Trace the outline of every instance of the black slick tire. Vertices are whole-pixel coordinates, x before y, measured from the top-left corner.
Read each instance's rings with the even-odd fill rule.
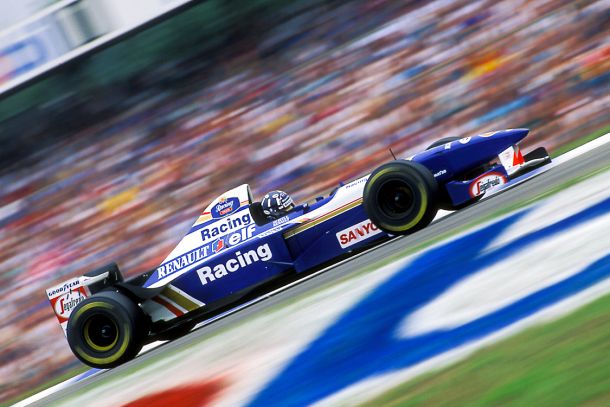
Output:
[[[429,224],[434,218],[438,210],[437,202],[438,186],[431,172],[423,165],[412,161],[398,160],[383,165],[376,169],[368,179],[363,191],[363,204],[365,211],[373,223],[382,230],[392,235],[406,235],[421,229]]]
[[[100,368],[112,368],[134,358],[141,349],[148,332],[145,316],[139,306],[126,296],[116,291],[102,291],[83,301],[76,307],[70,316],[67,328],[67,337],[71,350],[79,360],[90,366]]]

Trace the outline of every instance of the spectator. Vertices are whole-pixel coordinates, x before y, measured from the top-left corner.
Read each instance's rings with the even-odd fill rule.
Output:
[[[14,166],[0,173],[0,300],[9,317],[0,322],[1,401],[79,365],[70,352],[45,298],[43,289],[111,261],[117,261],[128,277],[158,266],[188,228],[200,209],[220,193],[240,183],[250,182],[256,194],[281,187],[299,200],[307,199],[388,160],[387,146],[404,157],[441,137],[467,135],[497,129],[526,126],[533,129],[532,143],[555,148],[609,124],[606,112],[610,103],[610,32],[607,0],[572,2],[559,0],[420,2],[379,0],[346,2],[337,7],[314,8],[278,26],[256,44],[258,51],[236,56],[219,56],[224,62],[217,72],[197,70],[171,88],[153,71],[146,76],[147,86],[134,86],[136,93],[120,101],[101,89],[96,92],[95,111],[102,112],[85,127],[78,126],[31,156],[27,163]],[[89,102],[85,94],[54,108],[67,111]],[[32,134],[42,134],[51,127],[39,125]],[[121,114],[107,115],[111,109],[120,110]],[[214,84],[209,78],[223,78]]]

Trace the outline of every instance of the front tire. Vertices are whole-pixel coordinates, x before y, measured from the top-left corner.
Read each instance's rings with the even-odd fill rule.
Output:
[[[363,205],[366,213],[374,224],[387,233],[397,235],[406,235],[421,229],[429,224],[434,218],[438,210],[437,198],[438,192],[438,185],[430,171],[424,166],[416,162],[397,160],[381,166],[372,173],[365,186],[363,196]]]
[[[139,306],[121,293],[113,291],[102,291],[80,303],[74,310],[70,317],[67,328],[67,338],[71,349],[77,358],[89,366],[100,368],[112,368],[134,358],[141,349],[148,332],[145,316]]]

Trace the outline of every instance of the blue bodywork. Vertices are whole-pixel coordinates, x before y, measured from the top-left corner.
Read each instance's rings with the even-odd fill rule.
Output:
[[[255,224],[250,213],[251,196],[245,203],[234,197],[223,198],[222,204],[212,209],[212,218],[192,228],[188,234],[199,234],[205,243],[167,262],[151,274],[142,287],[154,288],[169,284],[183,293],[209,306],[288,273],[300,273],[321,265],[337,257],[375,242],[391,237],[370,222],[362,204],[362,192],[368,176],[348,184],[310,205],[300,205],[285,217],[261,226]],[[410,160],[420,163],[431,171],[441,190],[446,191],[453,205],[468,203],[479,193],[483,193],[490,185],[478,185],[476,180],[492,176],[506,181],[510,178],[503,165],[493,165],[469,180],[465,176],[474,170],[496,159],[501,152],[518,143],[528,134],[528,129],[511,129],[474,136],[447,143],[414,155]],[[210,240],[216,231],[219,235],[216,240]]]
[[[435,177],[439,184],[448,183],[470,170],[495,159],[499,153],[511,146],[519,143],[528,133],[529,129],[509,129],[466,138],[439,146],[415,155],[411,159],[426,166],[434,175],[445,170],[447,172]]]

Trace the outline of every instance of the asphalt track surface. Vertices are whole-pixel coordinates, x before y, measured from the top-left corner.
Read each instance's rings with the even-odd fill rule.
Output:
[[[39,400],[31,405],[42,406],[58,401],[69,395],[80,392],[84,387],[94,385],[99,380],[130,372],[151,360],[161,358],[167,352],[199,342],[223,328],[236,324],[288,299],[316,289],[376,263],[381,260],[394,256],[425,241],[431,240],[448,232],[458,232],[480,219],[487,218],[502,209],[536,197],[563,184],[568,180],[610,166],[610,142],[602,146],[561,164],[521,184],[483,200],[472,206],[439,219],[426,228],[412,235],[395,239],[334,266],[327,268],[321,273],[259,302],[198,329],[179,339],[162,345],[138,357],[125,365],[92,376]]]

